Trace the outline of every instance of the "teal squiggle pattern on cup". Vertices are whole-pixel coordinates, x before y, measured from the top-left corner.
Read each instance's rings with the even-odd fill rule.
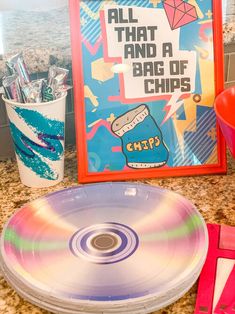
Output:
[[[36,143],[20,131],[18,127],[12,122],[10,122],[10,126],[13,140],[15,145],[15,150],[17,155],[26,167],[30,168],[34,172],[40,177],[49,180],[58,180],[58,173],[48,164],[44,158],[46,158],[52,161],[60,161],[64,153],[64,149],[61,141],[64,141],[64,122],[50,119],[46,117],[37,111],[15,107],[14,109],[22,121],[22,123],[26,123],[28,127],[32,130],[39,140],[40,144]]]

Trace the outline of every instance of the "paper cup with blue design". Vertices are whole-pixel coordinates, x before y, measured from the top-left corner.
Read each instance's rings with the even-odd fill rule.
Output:
[[[11,133],[15,148],[15,152],[21,181],[26,186],[38,188],[53,186],[62,181],[64,176],[64,153],[65,107],[67,93],[59,99],[53,101],[42,103],[18,103],[8,99],[2,98],[5,102],[10,125]]]

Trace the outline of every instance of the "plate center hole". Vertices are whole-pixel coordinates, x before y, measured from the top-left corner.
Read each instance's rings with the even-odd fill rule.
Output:
[[[94,248],[98,250],[106,250],[114,248],[117,245],[118,241],[115,237],[115,236],[108,234],[99,234],[92,239],[91,244],[93,247]]]

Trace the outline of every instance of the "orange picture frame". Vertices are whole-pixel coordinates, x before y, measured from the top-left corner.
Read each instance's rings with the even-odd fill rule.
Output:
[[[214,97],[224,90],[222,15],[221,2],[216,0],[203,2],[200,6],[178,0],[179,7],[173,8],[171,0],[167,0],[155,5],[143,0],[141,5],[140,1],[118,0],[113,4],[106,0],[95,1],[91,0],[70,0],[71,41],[76,131],[76,140],[78,156],[78,178],[81,183],[176,176],[184,176],[226,173],[227,166],[225,141],[217,124],[213,106]],[[155,66],[155,73],[143,67],[151,61]],[[181,19],[173,20],[171,12],[176,9]],[[154,27],[153,14],[163,18]],[[160,47],[161,53],[154,59],[155,46]],[[166,43],[159,35],[164,26],[165,31]],[[162,70],[156,73],[156,64],[162,66]],[[142,46],[142,57],[137,53]],[[140,115],[145,117],[139,122]]]

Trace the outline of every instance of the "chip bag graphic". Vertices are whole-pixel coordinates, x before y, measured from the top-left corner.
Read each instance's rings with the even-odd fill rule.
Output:
[[[115,119],[112,124],[112,132],[116,135],[121,138],[122,144],[122,150],[126,158],[127,164],[128,167],[138,169],[155,168],[164,166],[167,162],[169,156],[169,152],[167,147],[163,140],[162,132],[161,131],[154,119],[151,115],[149,109],[146,105],[143,104],[129,111]]]

